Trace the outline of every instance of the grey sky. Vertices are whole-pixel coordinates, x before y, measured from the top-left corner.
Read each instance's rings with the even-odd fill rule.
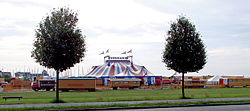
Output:
[[[168,70],[162,62],[161,58],[164,47],[166,33],[169,28],[171,22],[176,20],[179,15],[184,15],[189,18],[196,25],[196,29],[200,32],[207,49],[208,58],[208,62],[204,68],[198,73],[207,74],[225,74],[250,75],[250,71],[248,67],[250,66],[250,14],[249,1],[237,0],[184,0],[78,0],[40,0],[36,1],[30,0],[2,0],[0,3],[0,65],[0,69],[4,69],[4,71],[39,71],[43,69],[30,57],[30,52],[32,48],[36,27],[41,20],[55,8],[66,6],[76,11],[79,15],[79,22],[78,26],[82,29],[83,34],[86,35],[87,49],[87,54],[82,63],[78,64],[71,70],[66,71],[65,75],[72,73],[75,75],[86,73],[91,69],[91,66],[103,64],[103,56],[98,54],[103,51],[110,50],[110,55],[118,55],[124,51],[133,50],[134,62],[139,65],[143,65],[151,72],[157,74],[171,74],[175,71]]]

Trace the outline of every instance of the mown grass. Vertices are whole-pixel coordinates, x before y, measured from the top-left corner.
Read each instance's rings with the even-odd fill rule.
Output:
[[[44,107],[36,108],[38,107],[22,108],[0,108],[1,111],[19,111],[36,110],[51,110],[68,109],[78,109],[91,110],[95,110],[99,108],[111,108],[128,107],[147,107],[158,106],[156,107],[165,106],[172,106],[189,105],[196,105],[209,104],[213,104],[230,103],[250,103],[250,100],[243,100],[241,101],[209,101],[203,102],[205,101],[195,102],[189,102],[171,103],[166,102],[158,103],[150,103],[132,104],[133,105],[125,104],[120,104],[104,105],[100,105],[82,106],[69,106],[51,107]]]
[[[152,100],[161,100],[180,99],[181,95],[181,89],[165,89],[161,90],[107,90],[92,92],[82,91],[64,92],[60,92],[60,99],[67,103],[74,103],[95,102],[101,102],[122,101],[131,101]],[[0,95],[0,101],[0,105],[15,104],[36,104],[51,103],[55,98],[55,92],[5,92],[1,92]],[[210,89],[185,89],[185,96],[193,99],[206,98],[222,98],[243,97],[250,97],[250,88],[212,88]],[[20,96],[24,97],[20,101],[16,99],[9,99],[5,101],[1,98],[4,96]]]

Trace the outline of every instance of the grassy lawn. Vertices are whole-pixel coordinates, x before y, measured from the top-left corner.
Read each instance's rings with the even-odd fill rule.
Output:
[[[81,91],[83,92],[78,91],[70,92],[60,92],[60,99],[66,102],[67,103],[74,103],[93,102],[114,101],[130,101],[151,100],[161,100],[176,99],[180,99],[181,95],[181,89],[164,89],[162,90],[106,90],[93,92]],[[50,103],[54,100],[55,96],[55,92],[4,92],[0,92],[0,103],[1,105],[8,104],[33,104]],[[250,97],[250,88],[212,88],[210,89],[185,89],[185,95],[194,99],[203,98],[221,98],[242,97]],[[5,101],[1,98],[4,96],[20,96],[24,97],[20,101],[16,99],[9,99]]]

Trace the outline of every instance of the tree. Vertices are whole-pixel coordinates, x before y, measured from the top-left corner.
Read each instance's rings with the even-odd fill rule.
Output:
[[[164,53],[163,54],[163,61],[169,69],[173,69],[175,71],[179,73],[182,73],[182,97],[185,98],[184,89],[184,74],[188,72],[196,72],[203,68],[206,63],[206,53],[204,45],[200,37],[200,35],[196,30],[195,25],[194,25],[186,18],[182,16],[180,16],[177,20],[177,22],[173,22],[170,27],[170,29],[167,33],[168,37],[166,40],[167,44],[166,44]]]
[[[59,8],[58,10],[54,9],[51,13],[51,15],[49,15],[39,23],[38,29],[36,29],[36,36],[35,40],[33,44],[33,49],[31,53],[31,57],[33,57],[39,64],[48,68],[53,68],[56,72],[56,102],[59,102],[59,90],[58,92],[59,83],[58,78],[59,80],[59,73],[74,66],[74,64],[81,62],[83,57],[85,56],[84,52],[86,51],[85,44],[85,37],[81,34],[81,30],[77,27],[76,26],[77,21],[78,23],[77,13],[75,13],[71,10],[68,8]]]
[[[11,79],[11,76],[6,74],[4,75],[3,76],[4,80],[9,83]]]
[[[4,75],[0,76],[0,78],[4,78],[4,82],[5,81],[9,83],[11,78],[11,76],[7,74],[2,74]]]

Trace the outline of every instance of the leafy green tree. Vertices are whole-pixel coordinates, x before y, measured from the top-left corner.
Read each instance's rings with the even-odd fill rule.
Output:
[[[11,76],[6,74],[2,74],[4,75],[0,76],[0,78],[4,78],[5,82],[8,82],[9,84],[11,77]]]
[[[166,44],[164,53],[163,54],[163,61],[169,69],[171,69],[179,73],[182,73],[182,97],[185,98],[184,89],[184,74],[188,72],[196,72],[203,68],[206,63],[206,59],[207,59],[204,45],[200,37],[200,35],[196,30],[195,25],[194,25],[186,18],[182,16],[180,16],[177,20],[177,22],[173,22],[170,27],[170,29],[167,33],[168,37],[166,40],[167,44]]]
[[[11,79],[11,76],[9,75],[3,75],[3,77],[5,80],[5,81],[9,83]]]
[[[35,40],[33,44],[33,49],[31,53],[31,57],[33,57],[39,64],[48,68],[52,68],[57,71],[56,72],[56,101],[59,102],[59,93],[58,89],[59,83],[58,78],[59,80],[59,73],[74,66],[74,64],[81,62],[83,57],[85,56],[86,47],[85,44],[85,37],[81,34],[81,30],[77,27],[76,26],[77,21],[78,23],[77,13],[74,12],[68,8],[60,8],[58,9],[54,9],[51,13],[51,15],[47,15],[39,24],[38,29],[36,29],[36,36]]]

